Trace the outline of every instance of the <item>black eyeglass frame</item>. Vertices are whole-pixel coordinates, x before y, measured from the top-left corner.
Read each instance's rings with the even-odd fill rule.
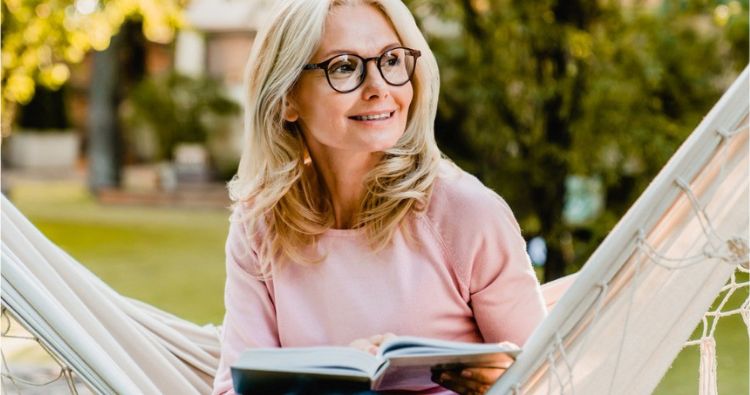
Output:
[[[355,54],[346,53],[338,54],[322,62],[313,64],[306,64],[303,68],[303,70],[309,70],[320,69],[324,70],[327,82],[331,88],[340,93],[349,93],[359,88],[365,80],[367,76],[367,62],[375,60],[376,67],[385,82],[392,86],[402,86],[411,81],[416,68],[418,58],[421,56],[421,51],[405,47],[395,47],[386,50],[376,57],[364,58]],[[358,58],[362,61],[362,71],[360,75],[360,79],[356,86],[351,89],[343,91],[335,88],[329,77],[328,68],[330,62],[343,55],[352,56]],[[414,66],[407,79],[403,83],[397,84],[391,83],[385,76],[381,68],[380,61],[383,56],[389,52],[398,49],[404,49],[406,56],[414,56]]]

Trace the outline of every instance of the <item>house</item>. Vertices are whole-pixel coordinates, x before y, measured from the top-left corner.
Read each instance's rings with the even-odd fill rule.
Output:
[[[223,82],[229,96],[239,103],[243,103],[243,75],[253,41],[260,26],[266,18],[272,4],[270,0],[194,0],[188,6],[185,13],[188,25],[178,33],[174,47],[174,69],[180,73],[193,76],[205,75]],[[212,140],[210,150],[222,153],[221,158],[214,158],[222,161],[231,162],[238,161],[241,151],[243,127],[241,114],[233,118],[227,134]]]

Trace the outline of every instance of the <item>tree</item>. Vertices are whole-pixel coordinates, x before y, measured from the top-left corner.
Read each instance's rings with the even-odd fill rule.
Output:
[[[118,130],[116,109],[119,99],[117,90],[120,43],[124,38],[120,30],[129,20],[141,20],[143,33],[147,39],[157,42],[170,42],[174,37],[175,29],[183,23],[181,11],[185,0],[166,0],[157,2],[146,0],[2,0],[2,135],[8,136],[18,105],[28,103],[34,95],[37,83],[56,91],[66,82],[70,74],[68,65],[81,62],[88,51],[94,50],[89,122],[89,186],[93,191],[116,185],[119,180],[120,136]]]
[[[551,280],[574,268],[597,245],[716,100],[732,74],[744,66],[724,60],[737,50],[728,45],[721,26],[712,22],[713,7],[684,1],[680,7],[649,9],[621,6],[618,2],[531,0],[414,0],[409,3],[421,23],[441,67],[442,88],[436,127],[437,139],[447,154],[509,200],[527,237],[542,236],[547,242],[548,253],[544,279]],[[585,223],[573,224],[564,219],[566,183],[573,174],[600,179],[605,191],[606,209]]]
[[[17,104],[27,104],[34,94],[36,85],[40,84],[53,90],[60,88],[69,79],[70,71],[68,65],[81,62],[88,50],[103,51],[110,45],[111,39],[128,19],[137,18],[143,20],[143,32],[148,39],[157,42],[169,42],[174,38],[175,29],[183,23],[181,11],[186,0],[167,0],[156,2],[148,0],[2,0],[2,22],[0,29],[2,36],[2,126],[3,136],[9,135]]]

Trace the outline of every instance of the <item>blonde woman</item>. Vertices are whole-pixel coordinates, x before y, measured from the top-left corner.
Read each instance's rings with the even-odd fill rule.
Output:
[[[531,268],[517,222],[505,202],[476,179],[445,160],[435,144],[433,127],[438,99],[439,83],[437,63],[407,8],[398,0],[350,1],[312,0],[283,0],[255,41],[247,68],[246,130],[242,158],[229,190],[235,203],[226,247],[227,261],[226,306],[220,362],[213,393],[232,393],[229,368],[245,348],[350,345],[374,352],[382,341],[395,334],[475,342],[509,341],[521,345],[546,314],[538,283]],[[423,393],[484,393],[503,371],[496,369],[466,369],[461,372],[436,372],[434,388],[419,389]]]

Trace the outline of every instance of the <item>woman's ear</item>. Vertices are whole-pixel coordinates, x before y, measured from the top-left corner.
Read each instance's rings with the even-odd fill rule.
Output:
[[[284,120],[288,122],[296,122],[299,118],[299,114],[297,110],[294,102],[288,94],[282,101],[282,115]]]

